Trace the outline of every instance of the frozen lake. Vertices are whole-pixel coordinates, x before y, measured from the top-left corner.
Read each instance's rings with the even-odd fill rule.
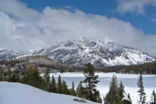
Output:
[[[124,74],[108,73],[95,73],[99,76],[98,80],[100,81],[97,86],[97,88],[100,92],[101,96],[104,97],[108,91],[109,89],[110,82],[112,78],[113,75],[116,75],[118,79],[118,82],[122,81],[125,87],[125,89],[126,93],[130,93],[131,98],[133,102],[133,104],[137,104],[138,99],[138,95],[137,90],[138,90],[137,83],[139,76],[140,75],[132,74]],[[63,78],[61,79],[66,81],[69,87],[71,87],[73,81],[75,84],[75,86],[76,88],[80,81],[82,81],[84,78],[84,74],[82,73],[51,73],[50,76],[54,75],[57,80],[57,78],[60,74],[61,76]],[[156,90],[156,75],[143,75],[143,76],[144,81],[143,79],[146,94],[148,102],[149,100],[150,102],[150,98],[153,90]]]

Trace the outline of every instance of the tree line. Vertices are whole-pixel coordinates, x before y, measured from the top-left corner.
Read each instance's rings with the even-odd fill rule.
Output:
[[[122,65],[118,66],[106,67],[97,69],[98,71],[105,72],[110,72],[125,73],[130,73],[137,74],[141,73],[146,74],[156,74],[156,62],[149,62],[151,63],[147,63],[135,65],[128,65],[130,66],[124,65],[126,66]]]
[[[146,74],[156,74],[156,62],[151,62],[147,63],[134,65],[127,65],[129,66],[125,65],[114,66],[108,67],[96,67],[95,70],[97,72],[110,72],[125,73],[130,73],[137,74],[141,73]],[[84,67],[71,67],[67,68],[62,66],[60,68],[59,65],[57,67],[45,65],[40,64],[37,66],[42,67],[53,70],[54,69],[55,69],[59,72],[80,72],[84,71]],[[3,65],[7,67],[15,67],[17,63],[19,65],[17,69],[17,70],[21,71],[20,69],[20,65],[23,65],[24,69],[23,71],[26,71],[27,70],[26,65],[22,64],[22,61],[16,60],[11,60],[7,61],[0,61],[0,66]],[[34,63],[34,65],[38,65],[36,64]]]

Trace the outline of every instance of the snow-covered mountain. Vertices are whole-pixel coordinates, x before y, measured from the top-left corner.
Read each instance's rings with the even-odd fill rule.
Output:
[[[56,62],[66,64],[70,66],[79,67],[81,67],[88,63],[90,63],[97,67],[111,66],[124,65],[128,65],[139,64],[156,61],[156,58],[153,57],[149,55],[148,54],[136,49],[120,45],[110,41],[106,40],[104,41],[96,40],[80,39],[82,40],[75,41],[57,42],[49,47],[38,51],[30,52],[19,52],[17,53],[12,51],[6,50],[1,50],[0,53],[0,60],[18,59],[21,58],[28,56],[34,56],[39,55],[46,56],[52,59]]]
[[[0,50],[0,60],[9,60],[13,59],[22,58],[27,56],[31,56],[33,52],[15,52],[11,50],[5,50],[7,49],[4,50]]]
[[[97,103],[86,100],[81,100],[81,98],[76,97],[67,95],[51,93],[35,88],[28,85],[18,83],[4,82],[0,82],[0,104],[99,104]],[[74,101],[74,99],[79,99],[77,100],[85,101],[85,103],[78,101]]]
[[[104,41],[96,40],[95,41],[86,39],[81,39],[83,40],[76,41],[58,42],[50,46],[49,48],[34,52],[33,55],[41,55],[46,56],[58,62],[66,64],[72,66],[78,67],[83,66],[87,63],[90,63],[97,67],[109,66],[124,65],[140,64],[150,62],[152,62],[156,60],[155,58],[143,52],[136,49],[131,48],[117,44],[107,40]]]
[[[0,60],[7,60],[15,58],[18,54],[13,51],[7,50],[0,50]]]

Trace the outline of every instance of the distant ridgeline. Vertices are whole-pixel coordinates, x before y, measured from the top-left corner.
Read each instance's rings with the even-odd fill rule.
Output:
[[[102,68],[98,70],[101,71],[106,72],[110,72],[125,73],[132,73],[136,74],[140,73],[147,74],[156,74],[156,62],[150,62],[152,63],[148,63],[136,65],[122,66],[117,66]]]
[[[30,66],[34,66],[38,67],[38,69],[40,73],[44,73],[47,68],[49,71],[50,72],[80,72],[84,70],[84,68],[82,67],[71,67],[64,64],[59,63],[55,62],[48,58],[43,56],[31,56],[31,58],[29,57],[24,58],[19,60],[19,59],[7,61],[0,61],[0,70],[3,71],[8,70],[6,69],[10,68],[12,72],[13,71],[26,72]],[[99,68],[95,67],[95,71],[98,72],[109,72],[126,73],[133,73],[138,74],[136,73],[151,74],[156,74],[156,62],[151,62],[149,63],[142,64],[136,65],[130,65],[126,66],[122,65],[123,66],[117,66],[107,67]],[[39,60],[40,59],[42,60]]]

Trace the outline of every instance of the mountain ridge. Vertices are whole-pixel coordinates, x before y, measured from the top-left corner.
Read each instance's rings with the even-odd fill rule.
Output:
[[[137,49],[136,49],[118,44],[115,43],[109,40],[102,41],[100,40],[91,40],[84,38],[83,39],[75,41],[71,41],[71,40],[63,42],[64,41],[57,42],[51,45],[50,47],[42,49],[37,51],[24,53],[18,53],[6,51],[6,54],[4,51],[0,51],[0,60],[4,60],[20,58],[28,56],[35,56],[37,55],[46,56],[50,58],[56,62],[61,63],[74,67],[83,67],[85,64],[90,63],[97,67],[115,66],[122,65],[130,65],[141,64],[156,61],[156,58],[148,54]]]

